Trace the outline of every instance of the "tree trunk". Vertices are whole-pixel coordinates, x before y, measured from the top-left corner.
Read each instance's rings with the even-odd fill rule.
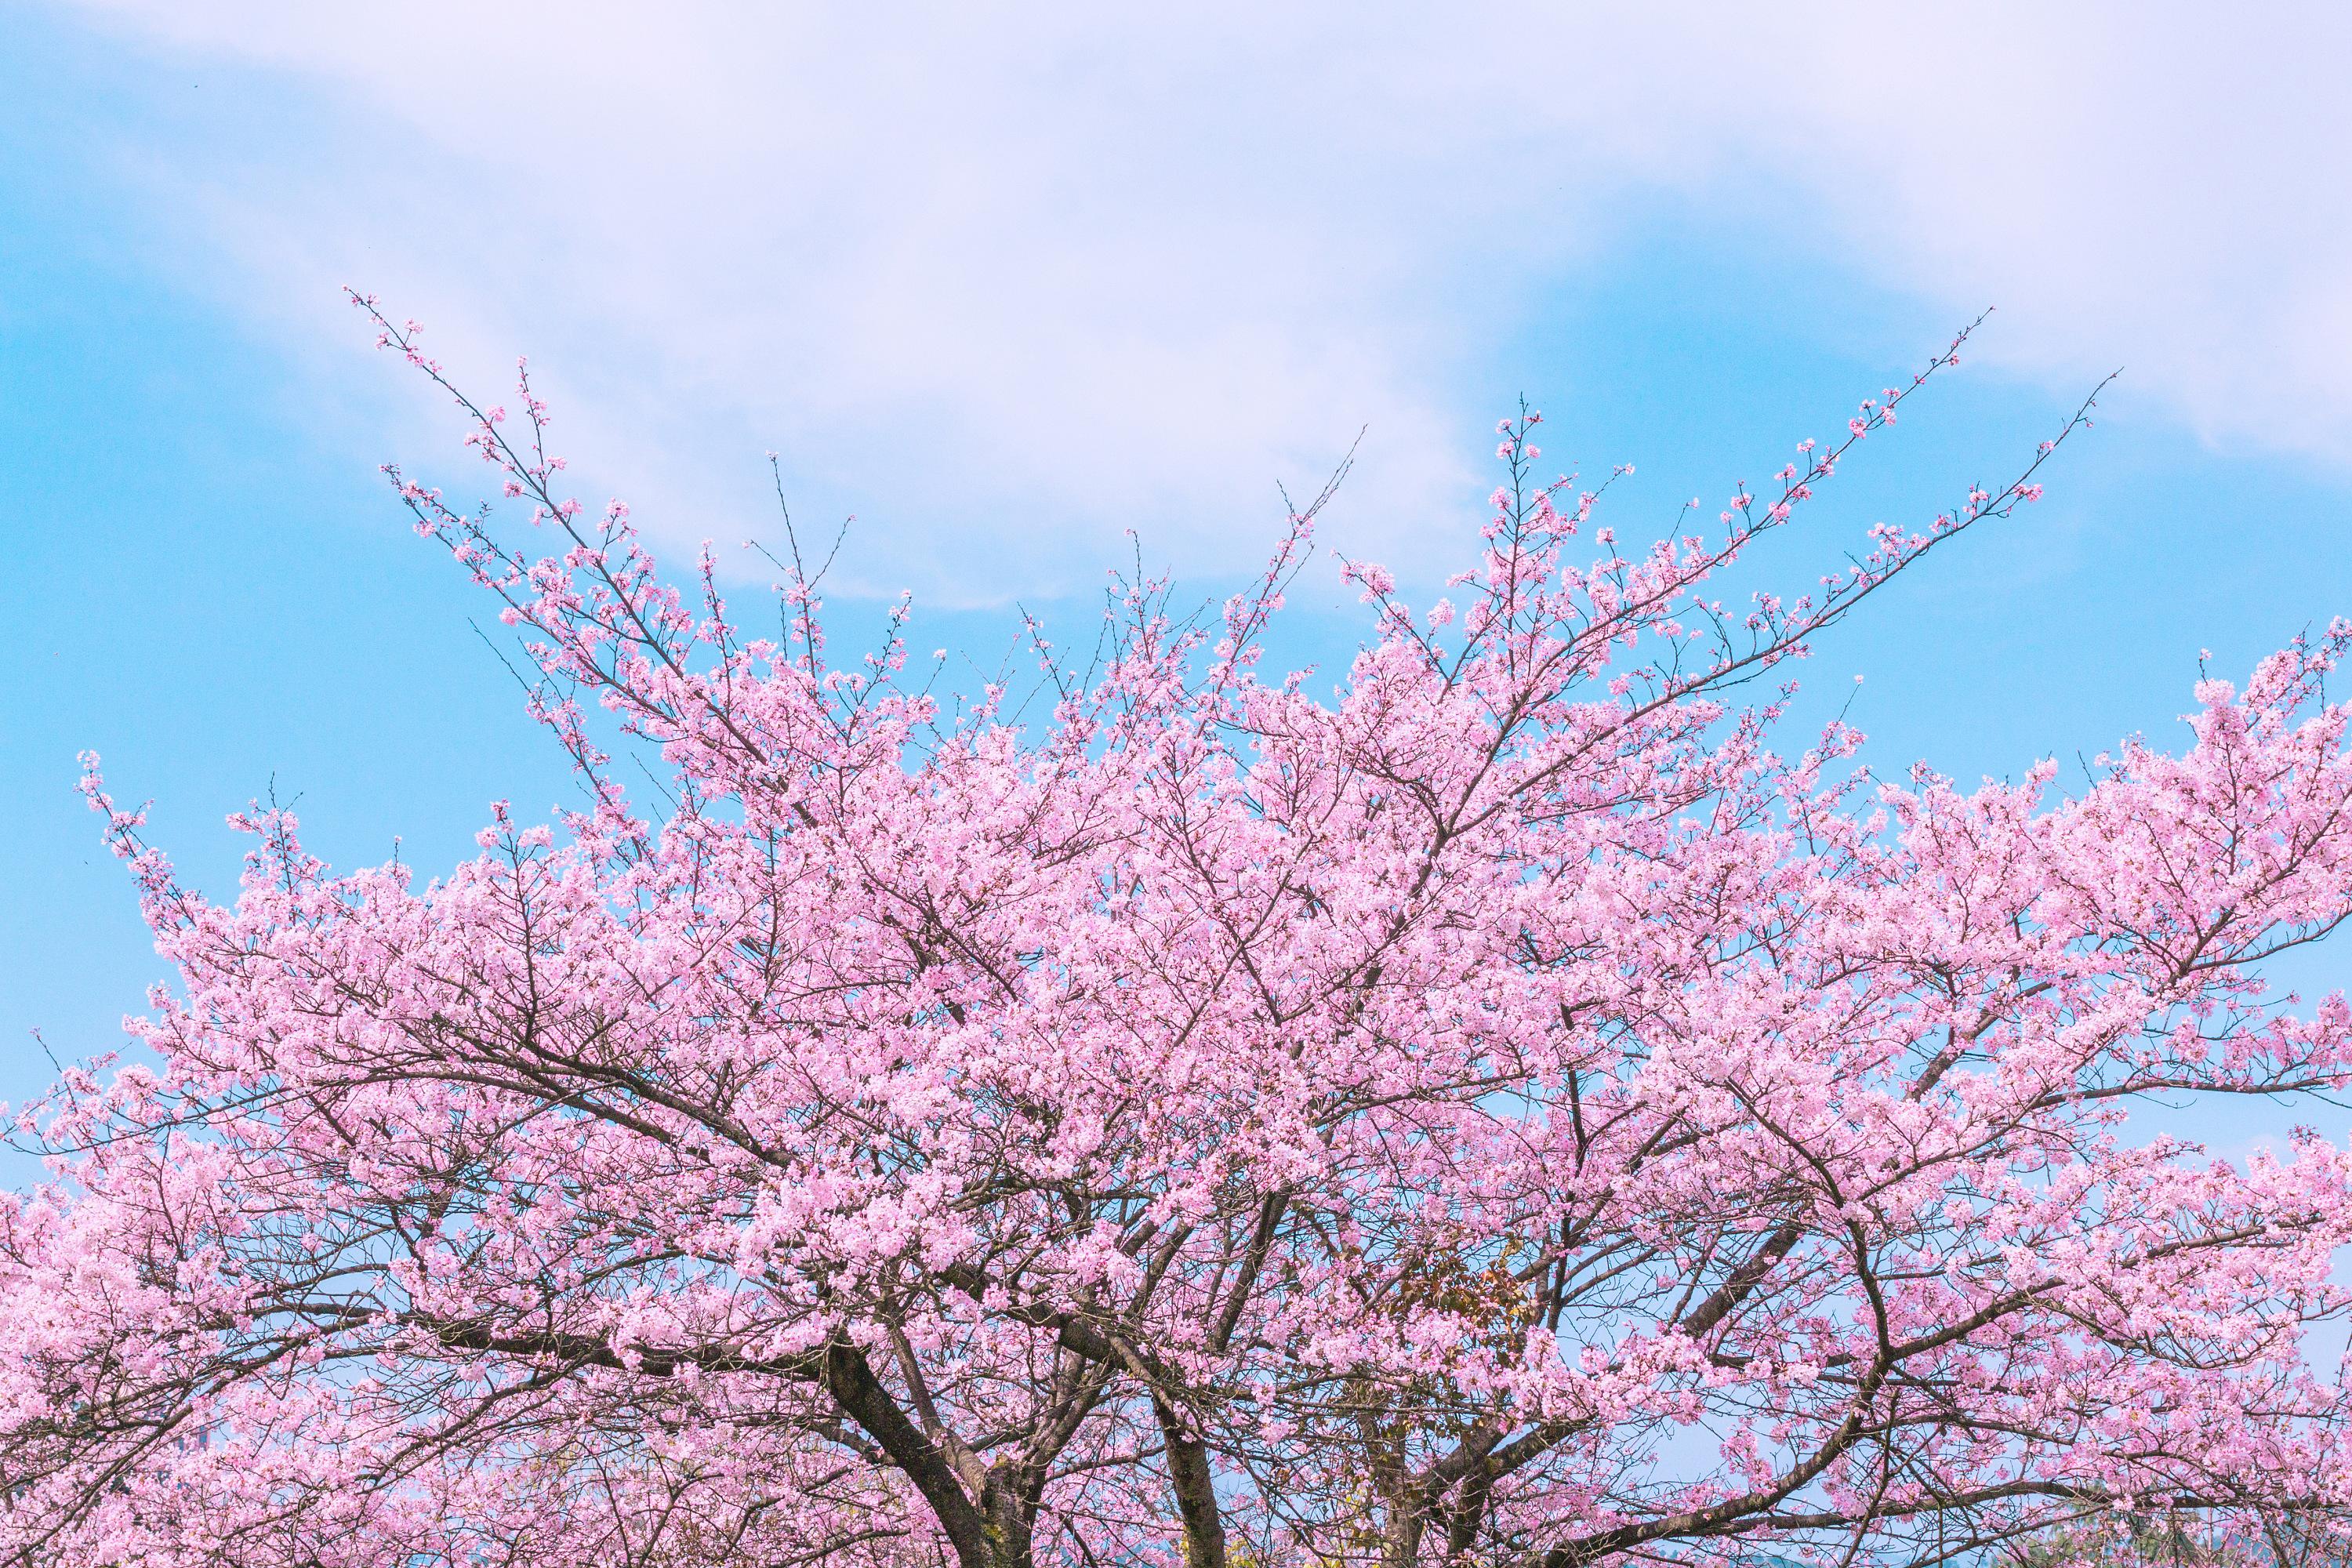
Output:
[[[1205,1443],[1186,1429],[1180,1412],[1155,1395],[1152,1407],[1162,1434],[1175,1500],[1183,1529],[1183,1547],[1186,1568],[1226,1568],[1226,1542]]]
[[[992,1468],[982,1488],[980,1510],[983,1519],[990,1568],[1033,1568],[1034,1522],[1043,1486],[1024,1471],[1001,1464]]]

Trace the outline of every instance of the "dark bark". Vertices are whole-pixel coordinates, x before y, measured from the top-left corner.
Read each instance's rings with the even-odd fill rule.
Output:
[[[1023,1533],[1019,1557],[1003,1555],[994,1521],[971,1501],[938,1446],[908,1419],[874,1373],[861,1350],[838,1342],[826,1348],[823,1376],[824,1387],[845,1415],[866,1431],[911,1481],[933,1510],[956,1553],[960,1568],[1027,1568],[1027,1532]]]
[[[1151,1404],[1164,1441],[1171,1481],[1183,1531],[1183,1547],[1186,1568],[1226,1568],[1226,1539],[1214,1490],[1208,1449],[1200,1437],[1188,1431],[1180,1412],[1155,1394]]]

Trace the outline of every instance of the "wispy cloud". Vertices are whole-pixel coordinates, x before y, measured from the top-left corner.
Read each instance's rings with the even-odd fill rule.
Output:
[[[2204,436],[2352,459],[2352,101],[2332,77],[2352,52],[2352,16],[2330,6],[2218,14],[2201,5],[2042,6],[1495,9],[1073,7],[1016,19],[971,7],[488,6],[416,0],[358,25],[346,9],[189,0],[93,0],[84,13],[131,39],[302,84],[318,117],[255,151],[158,150],[210,232],[222,285],[259,312],[352,341],[326,302],[347,278],[428,321],[451,360],[488,371],[523,346],[555,372],[572,438],[676,537],[738,536],[753,526],[751,458],[775,446],[817,509],[865,497],[884,518],[866,557],[883,584],[971,600],[1079,579],[1134,524],[1194,570],[1234,566],[1265,537],[1276,478],[1313,483],[1362,425],[1372,426],[1350,524],[1366,548],[1411,560],[1427,519],[1459,509],[1480,481],[1465,392],[1541,295],[1660,192],[1958,316],[1991,299],[2006,319],[1992,352],[2071,385],[2128,358],[2136,389]]]

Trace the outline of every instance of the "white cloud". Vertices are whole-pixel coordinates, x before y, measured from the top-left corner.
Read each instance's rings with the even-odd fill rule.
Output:
[[[1460,400],[1538,284],[1573,266],[1642,193],[1667,188],[1956,314],[2000,300],[1999,355],[2071,384],[2128,359],[2135,386],[2207,436],[2352,458],[2352,100],[2333,79],[2352,47],[2352,16],[2334,9],[2013,5],[1536,10],[1345,7],[1070,8],[478,5],[415,0],[358,21],[347,8],[202,0],[95,0],[83,9],[129,37],[306,84],[331,113],[254,158],[155,150],[188,188],[247,305],[341,350],[353,336],[322,304],[349,278],[426,321],[453,363],[487,369],[524,346],[553,374],[572,446],[643,500],[652,526],[688,538],[750,531],[756,452],[777,446],[815,506],[867,497],[873,574],[953,598],[1081,582],[1131,523],[1192,571],[1239,565],[1266,536],[1276,477],[1312,485],[1361,424],[1373,427],[1349,530],[1369,550],[1411,560],[1423,520],[1459,507],[1481,478]],[[1741,193],[1762,187],[1788,205],[1762,214]]]

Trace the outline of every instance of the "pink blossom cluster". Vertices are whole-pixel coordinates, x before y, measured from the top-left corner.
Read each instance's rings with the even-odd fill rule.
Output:
[[[154,994],[132,1065],[68,1072],[17,1130],[50,1152],[49,1181],[0,1201],[0,1549],[24,1563],[354,1568],[490,1564],[1528,1564],[1777,1555],[1833,1563],[1941,1562],[2109,1519],[2333,1522],[2352,1501],[2345,1384],[2310,1365],[2305,1335],[2348,1303],[2330,1272],[2352,1234],[2352,1147],[2313,1131],[2233,1160],[2127,1120],[2137,1106],[2328,1097],[2352,1079],[2352,1005],[2282,997],[2260,967],[2352,913],[2352,756],[2322,682],[2352,639],[2344,624],[2198,692],[2186,751],[2124,744],[2071,794],[2046,765],[2011,784],[1874,781],[1841,724],[1790,755],[1772,744],[1780,703],[1734,700],[1902,569],[2034,494],[2033,468],[1914,530],[1888,528],[1809,595],[1728,608],[1709,586],[1757,537],[1784,525],[1919,384],[1864,403],[1840,446],[1808,442],[1763,498],[1740,486],[1719,531],[1622,551],[1574,480],[1537,479],[1532,412],[1503,425],[1500,486],[1477,563],[1417,610],[1378,567],[1352,565],[1376,621],[1332,700],[1259,674],[1265,629],[1305,557],[1318,501],[1294,516],[1263,579],[1208,616],[1175,616],[1160,582],[1118,583],[1090,666],[1034,639],[1051,712],[1024,724],[1004,689],[949,704],[908,675],[897,628],[871,657],[832,660],[814,571],[793,552],[772,637],[730,616],[709,551],[686,590],[662,580],[622,509],[576,506],[526,382],[517,419],[467,404],[473,446],[532,513],[520,540],[394,473],[416,521],[498,599],[537,664],[531,710],[577,763],[592,798],[550,830],[496,808],[475,858],[428,883],[402,865],[332,873],[277,808],[239,818],[254,845],[233,902],[188,889],[90,769],[87,786],[177,981]],[[625,790],[611,753],[626,745],[667,770],[656,808]],[[440,380],[409,329],[375,316],[384,342]]]

